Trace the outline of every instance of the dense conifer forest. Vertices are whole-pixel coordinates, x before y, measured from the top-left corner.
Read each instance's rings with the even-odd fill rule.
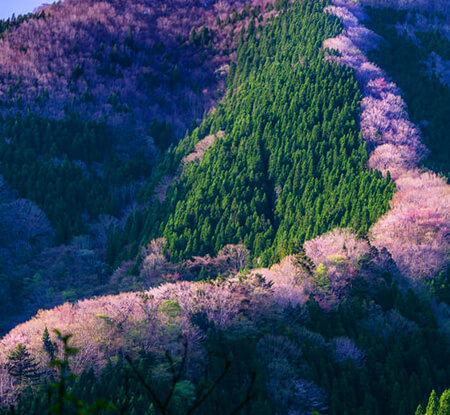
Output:
[[[60,121],[51,120],[34,115],[11,117],[3,120],[2,126],[0,150],[1,154],[1,171],[12,187],[19,191],[20,196],[34,201],[46,214],[56,229],[56,243],[69,242],[74,236],[86,232],[88,220],[82,216],[87,215],[91,220],[97,218],[99,214],[119,215],[120,209],[132,201],[127,196],[126,185],[132,185],[151,171],[151,167],[143,152],[133,158],[120,159],[111,141],[106,126],[100,123],[84,121],[74,116]]]
[[[224,131],[225,137],[218,140],[205,154],[200,164],[193,163],[186,167],[178,182],[168,190],[168,196],[161,208],[168,215],[155,224],[155,208],[150,210],[144,230],[144,242],[161,235],[167,239],[167,248],[173,260],[185,259],[195,255],[215,254],[226,244],[243,242],[262,264],[268,264],[298,250],[305,241],[336,227],[349,227],[361,235],[387,210],[394,188],[388,177],[366,169],[367,150],[358,133],[357,119],[361,97],[355,79],[350,70],[326,61],[320,47],[324,40],[337,34],[341,28],[337,19],[323,13],[324,2],[294,6],[270,23],[268,27],[258,30],[251,21],[247,31],[241,33],[237,62],[230,67],[227,95],[213,114],[169,155],[176,161],[185,148],[190,148],[206,135]]]

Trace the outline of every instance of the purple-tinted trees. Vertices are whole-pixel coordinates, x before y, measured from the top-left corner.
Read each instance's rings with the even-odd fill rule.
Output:
[[[450,198],[449,187],[444,180],[431,173],[419,173],[418,164],[427,151],[422,143],[419,129],[410,122],[400,91],[380,68],[369,62],[364,53],[375,45],[377,41],[376,35],[364,27],[358,20],[365,14],[359,4],[346,0],[336,0],[328,11],[343,19],[345,31],[335,39],[329,39],[323,43],[325,47],[338,50],[341,56],[332,58],[354,69],[364,95],[361,106],[361,127],[362,135],[371,151],[368,167],[378,169],[385,174],[389,173],[396,183],[397,191],[391,204],[391,210],[373,226],[371,233],[372,243],[379,248],[386,247],[404,275],[413,279],[435,276],[448,265],[450,245],[448,234],[450,223]]]

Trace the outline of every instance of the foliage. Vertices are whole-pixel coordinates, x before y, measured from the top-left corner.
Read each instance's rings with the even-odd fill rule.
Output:
[[[46,327],[43,333],[42,338],[43,345],[44,349],[48,355],[50,361],[54,361],[55,359],[56,353],[58,349],[57,343],[51,340],[49,334],[47,327]]]
[[[11,351],[8,356],[8,373],[13,377],[19,388],[23,387],[28,383],[35,382],[40,378],[39,367],[39,363],[30,354],[24,344],[19,343],[14,350]]]
[[[167,153],[144,192],[148,199],[161,174],[174,173],[175,181],[162,205],[155,201],[145,211],[135,210],[122,231],[111,221],[105,260],[114,265],[124,246],[130,255],[142,254],[130,274],[142,267],[149,275],[168,267],[163,247],[174,260],[215,253],[217,257],[195,258],[190,263],[224,262],[239,275],[235,278],[165,284],[146,292],[96,298],[39,312],[35,318],[13,330],[0,341],[0,399],[6,403],[18,402],[9,409],[16,414],[81,414],[94,413],[141,414],[286,414],[326,412],[330,415],[353,415],[412,414],[418,401],[423,403],[432,389],[442,391],[450,383],[448,340],[439,329],[433,301],[404,287],[386,249],[376,249],[365,236],[370,226],[385,212],[394,189],[389,175],[366,169],[368,152],[358,133],[357,119],[361,101],[356,78],[373,92],[362,101],[363,136],[389,140],[390,149],[405,146],[421,148],[420,136],[408,120],[397,88],[387,83],[381,70],[371,65],[357,47],[352,48],[366,72],[338,66],[321,49],[324,39],[339,34],[339,21],[321,11],[327,2],[308,0],[290,6],[288,1],[276,0],[274,18],[262,29],[252,20],[242,26],[236,64],[231,64],[226,97],[198,128]],[[97,179],[113,186],[130,180],[126,174],[115,175],[115,149],[102,142],[101,123],[77,122],[73,140],[67,139],[70,119],[54,122],[27,115],[29,124],[40,132],[47,122],[59,134],[32,134],[19,118],[8,121],[4,144],[9,158],[8,139],[14,138],[23,152],[24,166],[9,164],[9,177],[35,163],[50,162],[57,166],[62,155],[65,165],[78,167],[93,184]],[[400,228],[409,237],[421,228],[420,238],[404,248],[410,254],[412,245],[429,246],[430,261],[421,263],[419,277],[439,268],[446,235],[445,211],[425,209],[430,203],[445,207],[445,198],[436,203],[445,187],[436,176],[413,171],[418,175],[396,176],[400,197],[407,198],[406,210],[395,200],[394,214],[384,217],[390,231]],[[166,121],[153,121],[149,132],[162,149],[174,135]],[[209,47],[215,35],[206,28],[191,31],[190,44]],[[433,391],[425,414],[448,412],[448,392],[442,393],[441,404]],[[247,271],[251,260],[266,264],[294,251],[299,254],[270,269]],[[429,283],[437,298],[446,301],[446,274]],[[131,62],[115,45],[110,52],[111,63],[127,68]],[[241,14],[234,10],[225,26],[259,14],[246,6]],[[185,158],[206,137],[215,137],[200,157]],[[70,75],[75,82],[83,78],[85,68],[78,64]],[[45,377],[39,391],[25,389],[39,377]],[[368,114],[371,98],[387,105]],[[362,79],[368,72],[383,75],[377,82]],[[99,135],[76,130],[86,125],[100,130]],[[50,334],[47,327],[58,327],[74,336],[64,336],[58,331]],[[120,108],[117,94],[110,94],[109,105]],[[126,42],[130,50],[136,48],[131,33]],[[341,228],[319,235],[338,226],[348,226],[360,235]],[[340,36],[327,44],[346,43]],[[404,127],[403,134],[394,134],[396,127]],[[346,59],[350,56],[336,53],[332,57]],[[386,129],[374,132],[377,122]],[[372,236],[379,242],[380,227]],[[36,221],[47,227],[39,214]],[[352,33],[362,33],[359,24]],[[220,15],[216,25],[224,25]]]
[[[410,279],[432,278],[447,268],[449,264],[448,252],[450,248],[447,236],[448,232],[450,193],[446,180],[431,172],[423,172],[419,170],[419,163],[427,152],[421,141],[420,131],[409,119],[400,89],[390,81],[387,74],[367,59],[364,52],[375,48],[380,44],[378,36],[363,26],[357,16],[365,16],[361,5],[348,1],[326,8],[331,13],[342,18],[346,31],[335,38],[326,40],[323,46],[339,51],[338,55],[334,54],[331,58],[354,69],[365,95],[362,101],[361,124],[362,136],[371,149],[368,165],[373,168],[378,168],[388,177],[392,177],[396,184],[396,192],[389,211],[375,223],[370,232],[370,237],[376,247],[388,249],[402,274]]]
[[[425,282],[429,285],[430,291],[435,295],[438,300],[446,303],[450,305],[450,269],[445,272],[441,273],[434,278],[427,279]]]
[[[66,415],[75,414],[79,415],[104,413],[113,414],[150,414],[173,415],[208,414],[214,409],[218,414],[235,415],[246,409],[249,414],[270,414],[270,403],[264,397],[265,389],[262,380],[262,368],[257,359],[252,358],[245,364],[244,359],[249,353],[254,355],[255,344],[226,338],[220,333],[211,330],[207,342],[211,357],[196,385],[191,382],[187,374],[188,350],[186,345],[182,356],[173,357],[167,350],[165,354],[166,362],[161,356],[142,353],[138,360],[133,360],[128,356],[119,358],[115,363],[110,362],[98,377],[91,370],[84,372],[81,376],[77,376],[71,371],[69,358],[77,353],[77,349],[67,345],[71,335],[63,336],[56,330],[59,341],[63,344],[64,358],[52,360],[51,365],[58,368],[60,378],[49,385],[43,384],[38,394],[25,396],[14,411],[15,414],[43,414]],[[235,384],[239,377],[240,391],[235,389]],[[225,347],[232,360],[223,355]],[[221,403],[217,406],[218,398]]]
[[[29,111],[53,118],[61,118],[73,111],[90,120],[106,120],[109,125],[114,125],[119,133],[132,131],[139,139],[144,139],[147,125],[153,118],[169,120],[179,138],[216,100],[217,89],[222,89],[224,77],[215,70],[230,62],[230,52],[235,48],[235,34],[254,12],[260,17],[267,0],[258,2],[258,7],[245,9],[245,2],[235,1],[170,0],[165,2],[149,2],[145,0],[109,0],[105,2],[90,0],[73,0],[44,6],[40,13],[0,23],[0,89],[0,113],[25,113]],[[223,20],[234,11],[236,18],[226,24],[215,25],[218,15]],[[189,42],[189,34],[194,29],[205,42]]]
[[[406,21],[407,13],[398,12],[388,9],[369,9],[370,21],[366,22],[369,27],[388,41],[382,45],[370,55],[373,60],[388,72],[401,89],[412,119],[415,123],[420,124],[423,134],[424,142],[431,152],[426,165],[448,176],[449,171],[450,147],[447,137],[447,133],[450,127],[448,115],[450,108],[450,89],[435,76],[428,74],[425,63],[430,49],[436,50],[434,40],[437,35],[422,33],[418,35],[424,46],[418,46],[405,34],[398,34],[394,25]],[[439,43],[444,49],[448,43],[444,41]]]
[[[329,414],[411,414],[415,411],[416,395],[425,396],[427,389],[437,385],[445,386],[449,380],[445,369],[450,363],[448,356],[442,360],[438,348],[447,349],[446,339],[438,331],[429,305],[426,300],[420,300],[410,291],[403,296],[393,284],[381,287],[374,298],[361,291],[364,285],[357,288],[359,294],[340,305],[336,311],[325,313],[313,304],[310,305],[310,319],[307,325],[308,329],[331,337],[348,335],[364,352],[365,356],[359,369],[341,362],[339,370],[321,347],[311,342],[306,348],[306,359],[311,366],[313,377],[320,385],[324,385],[329,392]],[[414,328],[401,322],[398,313],[417,325]],[[431,345],[435,341],[443,342],[436,348]]]
[[[44,11],[39,13],[30,13],[25,15],[13,16],[10,18],[4,20],[0,20],[0,39],[6,35],[11,32],[12,29],[31,19],[45,19],[45,15]]]
[[[170,145],[175,144],[176,138],[172,129],[170,125],[165,121],[158,122],[158,120],[154,119],[149,126],[148,135],[154,139],[155,143],[160,150],[166,150]]]
[[[425,411],[420,404],[415,413],[417,415],[445,415],[450,413],[450,389],[446,389],[448,390],[443,391],[441,397],[440,395],[440,399],[434,390],[432,391],[429,398]]]
[[[418,400],[426,400],[431,389],[443,390],[449,383],[450,364],[445,337],[438,330],[429,301],[409,291],[402,293],[390,275],[375,274],[369,278],[357,277],[351,283],[352,295],[332,310],[324,311],[313,299],[303,306],[277,308],[273,302],[272,287],[261,285],[261,279],[249,279],[238,287],[225,283],[217,300],[223,310],[214,312],[210,296],[213,292],[206,283],[197,284],[188,291],[186,283],[154,289],[141,304],[124,297],[108,299],[107,314],[109,322],[102,330],[100,321],[96,326],[84,311],[86,328],[90,327],[96,333],[93,343],[80,343],[85,329],[72,339],[76,345],[85,344],[65,363],[75,368],[84,360],[80,376],[66,377],[63,396],[72,396],[71,400],[65,400],[65,413],[73,414],[80,402],[89,407],[98,399],[112,403],[111,414],[165,413],[170,414],[189,413],[189,407],[200,400],[201,404],[193,413],[208,414],[215,412],[224,415],[239,413],[236,409],[243,402],[247,414],[286,414],[291,410],[316,411],[333,415],[387,414],[408,415],[414,413]],[[121,347],[108,359],[106,365],[94,371],[87,362],[98,361],[103,349],[115,346],[110,342],[135,341],[140,326],[143,334],[154,338],[138,342],[134,357],[124,358]],[[48,408],[47,385],[43,384],[39,392],[32,395],[24,395],[16,409],[18,414],[45,414]],[[177,325],[185,335],[166,337],[173,328],[162,335],[163,343],[158,344],[154,322],[159,317],[164,328],[168,317],[173,327]],[[233,299],[224,292],[237,296],[247,290],[247,295],[229,315],[227,325],[221,324],[221,315]],[[57,324],[56,316],[68,320],[77,320],[76,316],[63,316],[60,308],[51,319]],[[133,317],[138,311],[146,309],[141,323]],[[80,302],[77,312],[89,306]],[[168,316],[167,308],[178,311]],[[105,307],[105,299],[95,301]],[[96,350],[99,340],[105,343]]]
[[[138,237],[144,241],[163,235],[167,240],[167,249],[173,261],[197,255],[214,254],[228,243],[243,243],[264,265],[298,250],[303,242],[334,227],[348,226],[363,234],[386,209],[393,192],[393,184],[378,173],[366,170],[367,152],[358,135],[357,116],[359,109],[360,96],[355,79],[349,70],[324,60],[321,45],[324,39],[337,33],[340,27],[336,19],[323,13],[324,2],[295,2],[266,27],[259,29],[251,24],[241,35],[236,64],[231,65],[226,98],[192,135],[182,142],[165,164],[179,160],[179,153],[191,149],[198,140],[209,134],[224,130],[225,137],[216,141],[205,153],[199,164],[193,163],[185,167],[179,180],[170,188],[162,208],[152,207],[147,211],[144,230]]]
[[[416,34],[421,43],[421,45],[428,53],[435,52],[445,60],[450,60],[450,40],[440,31],[436,30],[434,31],[420,31]]]
[[[119,159],[104,123],[86,122],[73,116],[60,121],[52,120],[35,115],[7,117],[2,123],[0,146],[1,171],[12,187],[18,190],[21,196],[33,200],[46,214],[56,229],[56,243],[69,242],[73,236],[86,231],[86,220],[84,216],[94,219],[101,213],[116,214],[128,201],[118,191],[120,187],[132,183],[149,170],[149,164],[142,155],[126,161]]]

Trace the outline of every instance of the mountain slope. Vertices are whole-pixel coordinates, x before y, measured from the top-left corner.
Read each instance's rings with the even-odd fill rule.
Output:
[[[213,106],[224,87],[224,76],[233,57],[237,32],[250,17],[257,16],[260,24],[264,22],[263,1],[247,6],[241,2],[224,2],[216,5],[202,2],[125,2],[110,1],[106,2],[70,0],[43,8],[38,14],[11,22],[0,40],[0,106],[5,122],[0,135],[6,141],[2,145],[2,173],[21,196],[32,200],[42,208],[56,229],[57,242],[69,243],[75,235],[86,233],[88,225],[96,220],[99,214],[118,216],[131,202],[142,178],[149,174],[158,155],[172,145]],[[63,184],[48,188],[59,177]],[[60,138],[48,137],[51,129]],[[66,176],[73,177],[73,183],[67,183]],[[61,203],[50,202],[61,198]],[[75,206],[70,203],[77,198]]]
[[[148,2],[144,0],[134,1],[93,1],[68,0],[45,8],[40,13],[43,17],[29,20],[11,29],[0,42],[1,105],[10,112],[29,109],[46,116],[61,118],[69,111],[74,111],[85,118],[98,120],[106,117],[108,123],[116,126],[129,136],[145,136],[147,126],[154,117],[168,120],[177,132],[183,134],[193,121],[202,116],[215,100],[216,91],[220,86],[216,71],[222,65],[229,62],[227,51],[232,41],[229,32],[234,25],[217,26],[214,5],[199,1]],[[228,16],[234,8],[240,12],[244,7],[243,3],[230,1],[218,10],[219,15]],[[200,31],[201,27],[205,27],[202,37],[189,37],[193,29]]]
[[[239,30],[255,15],[259,26],[273,13],[263,0],[247,5],[242,2],[122,2],[112,1],[67,1],[44,8],[37,14],[2,23],[0,45],[0,94],[2,118],[0,122],[0,167],[2,187],[0,227],[8,230],[0,242],[0,281],[6,299],[0,307],[0,331],[11,329],[13,323],[28,318],[40,308],[101,293],[118,292],[108,284],[112,269],[103,261],[110,228],[122,225],[135,203],[136,195],[158,158],[217,101],[224,86],[228,65],[233,59]],[[39,239],[32,236],[44,229],[47,233]],[[27,221],[23,216],[33,211],[33,220]]]
[[[0,342],[0,400],[13,404],[21,393],[16,413],[44,413],[50,404],[63,405],[69,414],[101,397],[114,403],[113,413],[179,414],[184,413],[236,413],[241,405],[248,414],[310,414],[314,411],[332,414],[411,414],[435,387],[439,392],[449,386],[448,321],[448,274],[436,275],[448,267],[448,186],[444,179],[417,167],[425,151],[418,128],[410,122],[398,88],[387,80],[387,75],[368,60],[365,54],[378,41],[360,22],[364,11],[351,1],[336,0],[336,4],[307,0],[299,3],[277,2],[278,10],[263,28],[251,22],[241,31],[236,64],[230,67],[227,94],[211,115],[162,160],[142,195],[143,208],[132,213],[124,229],[109,233],[107,255],[112,265],[122,251],[135,260],[121,264],[110,279],[125,287],[183,278],[209,281],[183,281],[143,291],[87,300],[40,312],[34,319],[15,328]],[[80,377],[71,379],[63,369],[59,375],[69,383],[33,385],[33,378],[47,379],[55,373],[49,362],[56,356],[64,359],[62,340],[45,329],[74,333],[73,344],[81,348],[67,362]],[[27,371],[17,374],[17,356],[26,356],[30,353]],[[248,269],[275,261],[290,252],[296,253],[270,268]],[[397,188],[389,210],[383,217],[394,189],[393,180]],[[434,282],[430,293],[423,277]],[[82,400],[73,405],[72,393]],[[324,231],[341,226],[354,228]],[[172,179],[174,184],[159,192]]]
[[[174,184],[161,208],[168,215],[156,226],[154,210],[150,210],[143,241],[163,235],[167,240],[167,250],[174,261],[196,255],[215,254],[227,244],[242,242],[264,265],[298,250],[304,241],[336,227],[350,227],[361,234],[367,232],[371,224],[386,210],[394,188],[389,178],[383,179],[380,174],[366,170],[367,152],[358,135],[357,120],[360,96],[353,76],[348,70],[324,61],[321,46],[323,40],[337,32],[337,22],[323,13],[323,2],[315,6],[295,4],[261,32],[250,26],[238,47],[237,67],[232,66],[227,96],[195,132],[174,151],[174,156],[203,137],[224,130],[224,136],[207,149],[200,163],[193,163],[184,169],[178,183]],[[307,8],[301,18],[298,10],[301,6]],[[307,19],[313,19],[317,24],[309,24]]]
[[[389,212],[373,226],[371,233],[373,243],[379,248],[384,247],[388,249],[404,276],[414,280],[426,277],[435,277],[441,272],[446,272],[449,265],[450,242],[448,236],[450,217],[450,187],[444,179],[431,172],[421,172],[418,168],[420,161],[428,153],[421,141],[421,131],[409,120],[400,91],[396,85],[392,83],[381,69],[370,63],[363,53],[372,50],[377,44],[377,37],[359,22],[358,17],[364,17],[362,7],[346,1],[338,1],[342,7],[331,7],[329,11],[343,18],[346,31],[338,37],[327,41],[326,46],[337,49],[341,54],[338,60],[354,69],[365,95],[362,102],[361,127],[363,136],[373,150],[370,156],[368,166],[378,168],[395,179],[397,191]],[[448,89],[436,81],[448,96]],[[442,99],[442,106],[448,107],[448,100]],[[443,135],[439,140],[434,136],[435,143],[443,140]]]

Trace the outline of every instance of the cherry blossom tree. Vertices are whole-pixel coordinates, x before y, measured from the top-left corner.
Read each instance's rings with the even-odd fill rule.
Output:
[[[167,119],[178,135],[184,134],[192,121],[198,119],[217,102],[216,90],[224,88],[225,76],[217,76],[216,69],[230,63],[231,55],[211,53],[209,48],[201,48],[188,42],[190,30],[206,27],[212,32],[211,41],[216,50],[227,50],[238,41],[229,32],[240,31],[239,25],[248,25],[249,17],[235,24],[215,24],[218,14],[223,20],[234,9],[240,14],[246,2],[233,0],[204,2],[195,0],[183,1],[150,2],[146,0],[111,0],[105,1],[81,0],[68,0],[40,8],[41,17],[26,21],[4,34],[0,42],[0,101],[7,104],[9,113],[22,112],[21,106],[14,104],[20,98],[24,108],[55,118],[63,118],[67,107],[76,110],[85,118],[100,120],[104,118],[119,132],[132,131],[137,138],[145,138],[148,121],[155,117]],[[252,0],[251,6],[265,6],[270,0]],[[195,93],[200,81],[205,87],[201,94]],[[111,92],[115,92],[116,104],[112,105],[110,101]],[[209,54],[208,59],[201,59],[201,53]],[[264,12],[263,20],[269,16]]]
[[[401,92],[397,86],[391,82],[383,71],[368,61],[364,53],[377,45],[378,37],[359,23],[364,17],[364,12],[360,4],[347,0],[335,0],[333,6],[328,7],[327,11],[341,18],[345,28],[344,32],[334,39],[329,39],[324,42],[324,47],[340,51],[340,55],[332,58],[354,69],[364,95],[361,105],[361,133],[371,152],[367,167],[379,169],[384,175],[389,172],[397,187],[397,191],[391,204],[391,210],[372,227],[370,238],[375,247],[388,249],[401,272],[410,279],[417,280],[423,277],[433,277],[449,265],[450,242],[448,236],[450,224],[450,197],[449,187],[445,180],[431,173],[420,173],[418,166],[421,159],[426,155],[427,151],[421,140],[420,130],[409,121],[406,105],[401,97]],[[407,3],[399,1],[397,6],[402,7]],[[382,2],[372,0],[377,4]]]

